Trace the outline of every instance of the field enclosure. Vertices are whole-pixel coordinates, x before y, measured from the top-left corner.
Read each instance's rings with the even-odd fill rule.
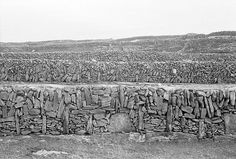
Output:
[[[215,33],[207,35],[194,35],[147,37],[139,37],[115,40],[61,41],[34,42],[22,43],[1,43],[0,52],[0,79],[1,83],[0,94],[0,135],[25,134],[87,134],[110,132],[135,131],[142,132],[155,131],[159,132],[168,131],[181,132],[195,134],[201,137],[208,137],[230,133],[235,130],[236,96],[236,40],[235,35],[223,35]]]

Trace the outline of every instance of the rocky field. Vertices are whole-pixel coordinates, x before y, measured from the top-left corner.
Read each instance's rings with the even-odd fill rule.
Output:
[[[123,132],[137,131],[141,133],[154,132],[181,132],[196,135],[200,138],[212,138],[216,135],[222,135],[233,132],[235,128],[235,120],[236,106],[235,102],[236,66],[236,32],[217,32],[206,35],[198,34],[191,34],[175,36],[139,37],[120,39],[74,41],[70,40],[20,43],[0,43],[0,128],[0,135],[5,136],[9,135],[46,134],[58,135],[63,134],[92,134],[112,132]],[[162,85],[157,83],[171,83],[175,85],[170,88],[168,84]],[[176,83],[184,83],[180,88]],[[195,84],[201,84],[198,88]]]
[[[54,83],[58,82],[75,83],[114,82],[145,82],[168,83],[199,83],[203,84],[226,83],[236,83],[236,40],[235,32],[217,32],[206,35],[198,34],[192,34],[173,36],[138,37],[114,40],[110,39],[106,40],[94,40],[74,41],[70,40],[37,42],[15,43],[0,43],[0,81],[44,82]]]

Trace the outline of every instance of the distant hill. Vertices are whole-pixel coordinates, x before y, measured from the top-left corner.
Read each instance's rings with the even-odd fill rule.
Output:
[[[236,36],[236,31],[220,31],[218,32],[213,32],[207,35],[210,36]]]
[[[117,51],[143,51],[166,52],[174,52],[197,53],[236,53],[236,31],[222,31],[218,32],[214,32],[209,34],[202,34],[190,33],[183,35],[174,35],[152,36],[142,36],[126,38],[118,39],[113,40],[113,39],[84,40],[59,40],[45,41],[35,42],[13,43],[0,43],[0,52],[58,52],[56,51],[65,52],[101,52],[114,50]]]

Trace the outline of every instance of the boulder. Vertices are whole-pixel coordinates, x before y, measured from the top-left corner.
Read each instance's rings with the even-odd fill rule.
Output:
[[[225,133],[228,134],[236,134],[236,114],[230,114],[226,113],[228,114],[224,114],[225,129]]]
[[[108,130],[111,132],[130,132],[134,131],[134,128],[128,115],[129,114],[122,113],[118,113],[116,114],[111,116],[110,121],[110,125],[108,125]]]

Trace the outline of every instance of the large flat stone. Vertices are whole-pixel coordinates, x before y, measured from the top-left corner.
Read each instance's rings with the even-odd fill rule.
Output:
[[[108,130],[111,132],[130,132],[134,131],[134,128],[128,115],[129,114],[122,113],[118,113],[116,114],[111,116],[110,121],[110,125],[108,125]]]
[[[228,134],[236,134],[236,114],[224,114],[225,128],[225,133]]]

